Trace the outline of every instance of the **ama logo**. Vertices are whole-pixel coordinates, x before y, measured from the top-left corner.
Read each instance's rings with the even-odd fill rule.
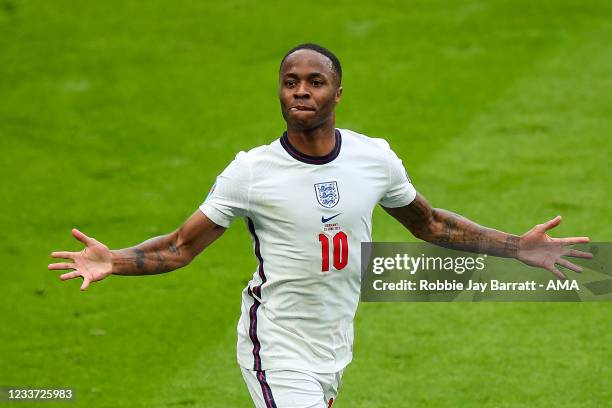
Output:
[[[316,197],[319,204],[325,208],[333,208],[338,204],[339,200],[339,192],[336,180],[328,182],[318,183],[314,185]]]

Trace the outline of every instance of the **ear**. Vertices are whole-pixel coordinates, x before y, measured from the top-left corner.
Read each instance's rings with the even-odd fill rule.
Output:
[[[335,101],[337,104],[340,100],[342,95],[343,88],[340,86],[339,86],[336,92],[335,97]]]

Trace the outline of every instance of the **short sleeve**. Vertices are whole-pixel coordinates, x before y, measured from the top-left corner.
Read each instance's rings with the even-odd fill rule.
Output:
[[[246,152],[240,152],[218,177],[205,200],[199,208],[208,218],[218,225],[226,228],[230,225],[234,218],[245,216],[248,210],[249,202],[249,189],[251,176],[250,168]]]
[[[401,160],[389,146],[385,141],[384,145],[386,158],[388,166],[388,183],[386,191],[378,203],[385,207],[390,208],[402,207],[411,203],[416,198],[416,191],[405,169]]]

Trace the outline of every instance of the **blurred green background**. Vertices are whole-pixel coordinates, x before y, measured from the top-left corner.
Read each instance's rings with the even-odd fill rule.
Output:
[[[448,1],[225,2],[104,1],[100,2],[0,0],[0,138],[2,163],[0,253],[1,265],[0,386],[73,387],[77,395],[73,403],[44,403],[44,407],[250,407],[251,402],[235,361],[235,326],[239,315],[240,293],[256,266],[247,230],[240,221],[186,269],[164,275],[137,278],[111,277],[81,294],[77,280],[63,283],[47,267],[52,249],[80,250],[69,229],[75,226],[113,248],[128,246],[176,228],[202,202],[215,178],[238,151],[275,140],[285,128],[277,102],[277,70],[282,55],[296,43],[319,42],[338,54],[344,68],[344,97],[338,109],[338,125],[388,140],[403,160],[417,188],[436,206],[453,210],[484,224],[518,234],[561,213],[565,219],[554,235],[590,235],[594,241],[610,240],[612,121],[612,4],[608,1]],[[354,362],[348,367],[336,407],[600,407],[611,403],[611,304],[403,304],[362,304],[357,314]],[[401,226],[377,208],[374,221],[374,239],[384,241],[414,240]]]

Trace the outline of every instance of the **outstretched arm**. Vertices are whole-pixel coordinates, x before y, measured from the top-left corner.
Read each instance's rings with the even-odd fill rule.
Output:
[[[468,219],[443,209],[432,208],[422,195],[418,194],[415,200],[407,206],[396,208],[384,208],[386,212],[395,218],[414,234],[417,238],[444,247],[472,252],[489,254],[495,256],[516,258],[528,265],[545,268],[561,278],[566,276],[554,265],[560,265],[577,272],[581,272],[582,268],[561,257],[568,256],[583,258],[592,258],[591,254],[566,248],[565,245],[589,242],[589,237],[557,238],[550,238],[546,232],[555,227],[562,221],[560,216],[543,224],[539,224],[521,236],[510,234],[493,229],[481,226]]]
[[[107,246],[75,229],[72,230],[73,236],[84,244],[85,248],[79,252],[58,251],[52,253],[52,257],[69,259],[73,261],[50,264],[48,268],[52,270],[59,270],[74,269],[60,276],[62,280],[72,279],[78,277],[84,278],[81,290],[85,290],[91,282],[99,281],[112,274],[119,275],[144,275],[164,273],[183,267],[190,263],[192,259],[223,234],[226,229],[214,223],[198,209],[180,228],[169,234],[153,238],[133,247],[111,251]]]

